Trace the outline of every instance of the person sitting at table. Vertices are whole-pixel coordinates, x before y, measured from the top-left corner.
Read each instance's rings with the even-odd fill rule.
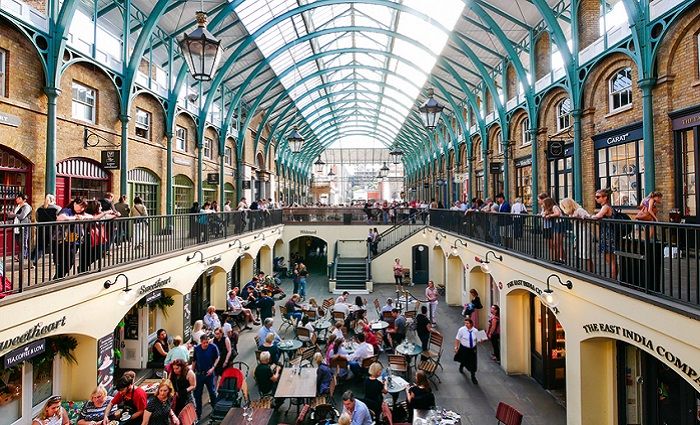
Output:
[[[265,319],[273,317],[275,313],[275,302],[270,291],[268,290],[264,290],[261,295],[256,301],[256,306],[259,312],[260,320],[264,321]],[[257,320],[253,323],[256,325],[259,325],[261,321]]]
[[[258,333],[259,340],[258,341],[259,347],[262,347],[266,339],[267,335],[271,333],[275,335],[275,344],[279,343],[281,340],[278,335],[279,335],[276,329],[273,328],[274,318],[266,318],[263,324]]]
[[[173,338],[173,348],[169,350],[165,358],[164,365],[165,363],[165,369],[169,371],[171,363],[176,359],[180,359],[188,363],[190,357],[188,348],[183,342],[181,336],[178,335]]]
[[[204,322],[202,320],[198,320],[194,322],[192,330],[191,339],[191,343],[195,345],[199,344],[202,335],[205,334],[204,326]]]
[[[249,286],[243,293],[247,304],[246,305],[255,315],[259,315],[258,306],[258,301],[261,293],[254,288],[256,287]]]
[[[344,291],[340,296],[336,298],[335,304],[347,304],[347,301],[350,294],[348,291]]]
[[[329,348],[326,354],[326,362],[330,365],[333,358],[341,357],[348,360],[349,355],[348,351],[344,347],[345,340],[341,338],[332,339],[332,335],[327,344]],[[349,374],[347,368],[338,371],[338,377],[342,379],[349,378]]]
[[[337,321],[336,323],[335,321],[333,332],[332,330],[331,335],[335,335],[337,339],[338,338],[344,338],[343,327],[343,322],[339,321]]]
[[[348,358],[349,362],[349,366],[351,370],[355,376],[359,376],[362,371],[362,361],[366,358],[374,356],[374,350],[373,346],[365,341],[365,335],[361,333],[355,336],[359,344],[354,353]]]
[[[203,319],[204,325],[207,330],[212,331],[216,329],[221,327],[221,322],[216,312],[216,308],[213,306],[209,306],[205,315]]]
[[[235,315],[243,315],[245,319],[245,325],[244,329],[252,329],[248,324],[254,321],[252,313],[250,309],[244,308],[242,300],[238,295],[238,288],[234,288],[233,290],[229,291],[229,296],[227,300],[227,304],[229,311]]]
[[[279,338],[275,333],[268,333],[264,340],[263,345],[259,347],[261,352],[269,352],[270,354],[272,364],[279,364],[281,356],[281,351],[278,346]]]
[[[412,416],[414,409],[425,410],[429,410],[435,407],[435,397],[431,390],[430,383],[424,371],[420,370],[415,374],[416,383],[410,386],[406,389],[407,407],[409,415],[409,423],[412,419]]]
[[[167,333],[164,329],[160,329],[156,332],[157,337],[152,347],[152,359],[149,363],[149,368],[163,369],[165,365],[165,360],[169,351],[169,347],[167,339]]]
[[[143,389],[134,385],[132,376],[123,376],[116,382],[115,386],[117,393],[111,401],[107,405],[104,412],[111,412],[113,406],[118,406],[122,412],[129,411],[131,415],[129,420],[120,422],[120,424],[129,425],[136,425],[142,423],[143,415],[147,405],[147,395]],[[106,413],[103,419],[103,425],[108,425],[110,421]]]
[[[303,307],[298,303],[300,300],[300,296],[297,294],[293,294],[290,298],[285,304],[287,311],[286,318],[291,319],[293,318],[296,323],[300,321],[303,315],[302,311]]]
[[[343,413],[348,414],[351,418],[351,425],[370,425],[373,423],[369,409],[365,403],[355,398],[351,390],[347,390],[342,396],[343,408]]]
[[[249,395],[248,388],[245,376],[241,370],[232,366],[228,366],[222,373],[218,382],[217,387],[217,393],[220,387],[224,384],[225,379],[232,378],[236,379],[236,389],[242,393],[244,400],[250,401]]]
[[[337,424],[340,425],[352,425],[352,420],[351,416],[347,413],[342,413],[339,418]]]
[[[140,425],[179,425],[179,420],[172,408],[174,394],[174,390],[170,381],[166,379],[159,383],[155,396],[149,399],[143,415],[143,420]]]
[[[268,395],[274,395],[280,375],[280,368],[274,366],[270,366],[270,352],[262,352],[260,355],[260,362],[254,370],[254,376],[261,396]]]
[[[100,385],[93,390],[88,401],[84,404],[79,414],[79,418],[76,425],[94,425],[102,421],[106,413],[105,409],[112,399],[112,397],[107,395],[107,392],[104,387]],[[108,415],[113,413],[116,408],[115,406]]]
[[[324,363],[324,356],[320,352],[314,353],[313,362],[317,367],[316,388],[316,395],[318,396],[328,394],[330,393],[330,389],[331,383],[333,376],[333,371],[328,364]]]
[[[317,314],[318,317],[323,317],[325,314],[325,312],[321,306],[319,306],[315,298],[313,297],[308,298],[309,310],[315,310]]]
[[[367,325],[366,312],[365,310],[358,310],[351,316],[355,318],[352,321],[350,318],[346,319],[346,326],[348,329],[352,329],[355,334],[362,333]]]
[[[390,312],[394,309],[393,302],[392,298],[387,298],[386,303],[383,307],[382,305],[381,311],[382,315],[384,312]]]
[[[256,289],[259,282],[258,281],[258,277],[254,276],[251,280],[244,285],[241,291],[244,295],[248,294],[249,288],[251,288]]]
[[[32,421],[32,425],[70,425],[70,421],[66,411],[61,404],[62,397],[59,395],[54,395],[49,397],[36,418]]]
[[[386,333],[389,345],[394,348],[403,342],[406,336],[406,318],[401,314],[399,309],[395,308],[392,311],[393,324],[387,329]]]
[[[168,376],[173,385],[175,393],[175,401],[174,410],[177,415],[179,415],[183,408],[189,403],[194,403],[193,391],[196,387],[196,374],[188,367],[187,362],[181,359],[176,359],[171,365],[172,372]]]
[[[364,385],[364,389],[365,395],[363,400],[367,406],[375,415],[375,419],[379,419],[382,409],[383,397],[388,391],[386,384],[379,379],[383,369],[381,363],[375,362],[370,365],[368,376],[365,380]]]

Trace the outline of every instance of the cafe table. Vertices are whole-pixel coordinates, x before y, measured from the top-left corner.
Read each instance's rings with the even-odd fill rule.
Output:
[[[376,331],[383,330],[389,327],[389,323],[385,321],[381,320],[371,322],[370,325],[371,330]]]
[[[251,414],[250,418],[253,420],[249,421],[243,417],[244,408],[231,408],[228,413],[220,424],[221,425],[266,425],[270,424],[274,410],[267,408],[254,408],[250,409]]]
[[[331,326],[331,321],[326,319],[320,319],[316,321],[315,321],[313,325],[315,330],[316,330],[319,340],[324,341],[326,340],[326,337],[328,330]]]
[[[388,377],[384,378],[391,383],[387,382],[387,389],[392,398],[392,409],[396,408],[398,398],[401,392],[404,392],[408,386],[408,382],[404,379],[402,377],[393,375],[391,379]]]
[[[457,425],[461,424],[461,416],[454,412],[442,410],[428,410],[414,409],[412,425],[431,425],[436,423],[442,425]]]
[[[275,394],[275,398],[288,398],[303,399],[314,398],[316,395],[316,384],[317,368],[313,367],[288,367],[283,369],[282,373],[279,380]]]
[[[411,342],[405,341],[395,347],[395,351],[399,354],[403,355],[407,358],[408,368],[410,374],[410,368],[413,358],[417,357],[423,351],[421,346]]]
[[[285,363],[287,363],[292,359],[293,353],[297,350],[302,347],[303,343],[299,340],[293,339],[291,340],[283,340],[278,343],[278,347],[285,357]]]

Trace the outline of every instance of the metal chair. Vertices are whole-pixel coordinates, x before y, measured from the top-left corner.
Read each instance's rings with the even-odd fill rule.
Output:
[[[408,363],[404,355],[396,354],[389,354],[388,356],[389,368],[392,372],[401,374],[408,379]]]
[[[296,325],[292,320],[292,318],[288,315],[288,311],[286,307],[284,306],[280,306],[280,313],[282,320],[282,325],[280,325],[280,330],[279,328],[280,333],[284,327],[294,329]]]
[[[425,373],[427,378],[435,385],[437,391],[437,384],[431,379],[435,377],[440,384],[442,380],[438,377],[436,373],[438,365],[434,360],[430,359],[425,360],[421,361],[417,368]]]
[[[317,319],[318,315],[318,313],[316,309],[312,307],[308,310],[304,310],[304,313],[309,320],[310,321],[314,321]]]
[[[193,425],[196,423],[197,419],[196,411],[195,407],[193,403],[187,403],[178,416],[178,419],[181,425]]]
[[[258,400],[255,400],[250,402],[250,406],[253,408],[268,408],[266,409],[272,408],[274,400],[274,397],[270,396],[265,396]]]
[[[340,415],[338,411],[330,404],[322,404],[317,406],[311,411],[310,418],[312,424],[316,424],[335,423]]]
[[[391,311],[384,311],[381,316],[382,320],[386,321],[391,323],[394,320]]]
[[[334,321],[339,321],[344,322],[346,318],[346,316],[344,312],[338,311],[333,311],[332,313],[332,317]]]
[[[523,415],[511,406],[503,402],[499,402],[496,413],[496,417],[498,421],[497,424],[512,425],[521,425],[522,423]]]
[[[296,339],[297,339],[303,343],[304,345],[315,344],[315,340],[314,336],[316,336],[310,332],[307,328],[303,327],[296,327],[295,330],[296,335]]]

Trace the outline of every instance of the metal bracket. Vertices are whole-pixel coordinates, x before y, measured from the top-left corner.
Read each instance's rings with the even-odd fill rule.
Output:
[[[85,126],[84,127],[84,149],[87,149],[91,147],[121,147],[121,142],[116,143],[102,136]],[[102,141],[105,144],[101,144]]]

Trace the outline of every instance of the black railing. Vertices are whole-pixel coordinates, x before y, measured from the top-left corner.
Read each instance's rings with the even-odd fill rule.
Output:
[[[336,224],[353,225],[393,225],[411,218],[414,223],[417,220],[425,219],[424,215],[416,212],[418,210],[407,208],[395,208],[392,216],[388,211],[381,208],[374,208],[364,209],[360,207],[289,207],[284,209],[283,222],[292,225],[310,223],[324,225]]]
[[[387,251],[425,227],[425,225],[416,223],[415,217],[407,217],[402,221],[381,233],[374,249],[376,253],[371,256],[373,258],[377,257]],[[368,255],[372,254],[372,250],[368,250]]]
[[[605,219],[599,221],[564,217],[546,219],[541,216],[437,210],[431,210],[431,225],[498,248],[552,263],[620,285],[661,297],[678,301],[698,307],[700,303],[700,283],[698,273],[700,262],[698,247],[700,235],[700,225]]]
[[[263,210],[205,214],[201,213],[176,215],[123,218],[108,220],[80,220],[14,225],[0,225],[1,273],[3,280],[0,290],[0,298],[10,294],[17,293],[80,275],[96,272],[196,246],[203,245],[282,223],[282,210]]]

